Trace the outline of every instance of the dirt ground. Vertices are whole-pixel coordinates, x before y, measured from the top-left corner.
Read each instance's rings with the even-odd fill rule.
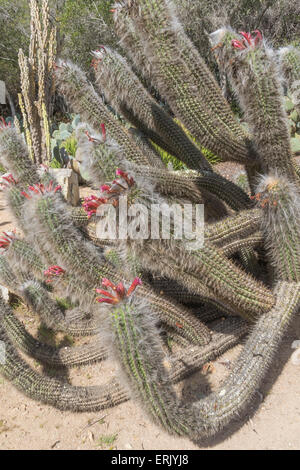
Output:
[[[144,413],[138,403],[131,401],[112,409],[91,413],[82,413],[62,412],[27,398],[17,390],[6,380],[0,377],[0,449],[75,449],[86,449],[149,450],[238,449],[300,449],[300,366],[293,365],[291,358],[293,341],[300,339],[300,315],[292,326],[281,347],[272,370],[253,402],[246,417],[235,422],[226,433],[213,440],[199,443],[194,443],[188,439],[171,436],[152,423]],[[187,399],[197,399],[200,395],[216,388],[228,373],[227,369],[219,358],[214,364],[213,372],[204,377],[200,372],[182,384],[182,392]],[[106,360],[101,364],[73,369],[66,375],[63,370],[60,375],[75,385],[97,385],[108,381],[114,374],[116,365]],[[0,192],[0,222],[1,232],[12,228],[10,217],[4,205],[2,194]],[[22,308],[18,314],[28,329],[33,332],[38,329],[37,320],[33,318]],[[242,346],[239,346],[222,357],[231,361],[236,357]],[[47,370],[33,361],[30,362],[41,372],[53,375],[53,371]],[[44,342],[51,341],[44,332]]]

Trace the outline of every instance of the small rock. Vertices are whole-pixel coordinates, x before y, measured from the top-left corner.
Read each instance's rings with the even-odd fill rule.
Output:
[[[54,176],[57,182],[62,188],[62,192],[67,202],[73,206],[77,206],[80,198],[79,194],[79,190],[78,175],[71,169],[49,169],[50,173]]]
[[[300,348],[297,348],[299,349],[295,349],[297,350],[292,354],[291,361],[293,365],[298,366],[300,365]]]

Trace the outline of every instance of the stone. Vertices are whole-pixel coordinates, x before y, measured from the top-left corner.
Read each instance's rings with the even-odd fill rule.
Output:
[[[9,290],[5,287],[1,285],[0,286],[0,291],[4,301],[7,303],[9,303],[11,296]]]
[[[73,206],[77,206],[79,202],[80,197],[79,192],[79,188],[78,175],[71,169],[49,169],[50,173],[54,176],[57,182],[62,188],[62,192],[67,202]]]

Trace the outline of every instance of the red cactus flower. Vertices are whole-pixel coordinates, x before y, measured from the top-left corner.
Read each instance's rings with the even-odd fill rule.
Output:
[[[91,136],[88,130],[86,131],[85,132],[86,135],[89,141],[95,143],[104,143],[106,140],[106,128],[104,123],[101,123],[100,125],[102,132],[102,140],[96,139],[95,137]]]
[[[252,32],[257,34],[256,35],[254,41],[255,45],[256,45],[263,40],[263,38],[262,34],[259,30],[256,30]]]
[[[106,198],[100,197],[100,198],[94,195],[87,197],[84,199],[84,203],[82,205],[89,218],[93,216],[92,215],[96,214],[98,207],[108,202]]]
[[[0,184],[5,187],[9,187],[9,185],[17,185],[18,183],[18,181],[16,181],[12,174],[7,174],[2,176],[2,180],[3,180],[7,183],[1,182]]]
[[[65,273],[65,270],[59,266],[53,265],[54,266],[50,266],[47,270],[44,271],[44,276],[48,278],[47,280],[46,278],[46,283],[50,283],[54,280],[50,278],[53,278],[61,276]]]
[[[54,187],[54,182],[52,181],[51,180],[47,187],[44,184],[40,183],[28,186],[29,191],[33,192],[31,193],[39,194],[44,195],[42,194],[53,192],[54,194],[58,191],[62,190],[62,186],[58,185]],[[21,194],[28,199],[32,199],[32,195],[22,190]]]
[[[256,30],[251,33],[241,32],[238,33],[244,38],[242,40],[238,40],[236,39],[232,40],[232,46],[237,49],[243,50],[247,48],[247,47],[256,46],[262,41],[263,37],[260,31]],[[252,36],[253,33],[255,33],[255,37]]]
[[[121,193],[131,188],[135,183],[134,179],[128,175],[129,174],[125,172],[120,169],[116,169],[116,176],[119,176],[119,178],[113,181],[112,184],[108,185],[104,185],[100,188],[103,193],[104,193],[108,200],[114,199],[113,200],[113,202],[117,202],[116,199],[112,198],[117,197],[121,195]]]
[[[2,128],[2,130],[7,128],[11,128],[11,122],[10,120],[8,124],[7,124],[4,118],[2,117],[4,116],[0,116],[0,131]]]
[[[93,137],[89,134],[89,131],[85,131],[85,133],[87,137],[90,142],[99,142],[98,140]]]
[[[106,127],[104,123],[101,123],[100,126],[102,130],[102,134],[103,142],[107,141],[106,140]]]
[[[115,305],[119,303],[123,300],[129,297],[135,290],[138,285],[142,285],[142,282],[140,278],[136,277],[127,291],[122,282],[115,286],[112,282],[105,278],[102,281],[102,285],[107,288],[110,288],[113,292],[113,294],[105,290],[101,289],[96,289],[96,292],[106,297],[99,297],[95,300],[100,303],[106,303]]]
[[[93,53],[95,56],[92,60],[91,65],[96,71],[97,69],[99,64],[103,59],[103,55],[107,52],[105,47],[101,45],[97,50],[93,51]]]
[[[11,232],[7,233],[8,232],[3,232],[3,234],[1,238],[0,239],[0,249],[5,250],[9,247],[12,241],[15,240],[16,237],[15,232]]]

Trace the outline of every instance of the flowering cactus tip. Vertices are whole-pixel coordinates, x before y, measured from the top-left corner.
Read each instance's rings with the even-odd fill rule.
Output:
[[[142,285],[142,282],[140,278],[136,277],[127,291],[122,281],[117,285],[113,284],[109,279],[105,278],[102,281],[102,285],[107,288],[110,288],[113,292],[113,294],[107,291],[100,289],[96,289],[96,292],[106,297],[99,297],[95,300],[100,303],[106,303],[115,305],[119,303],[132,295],[138,285]]]

